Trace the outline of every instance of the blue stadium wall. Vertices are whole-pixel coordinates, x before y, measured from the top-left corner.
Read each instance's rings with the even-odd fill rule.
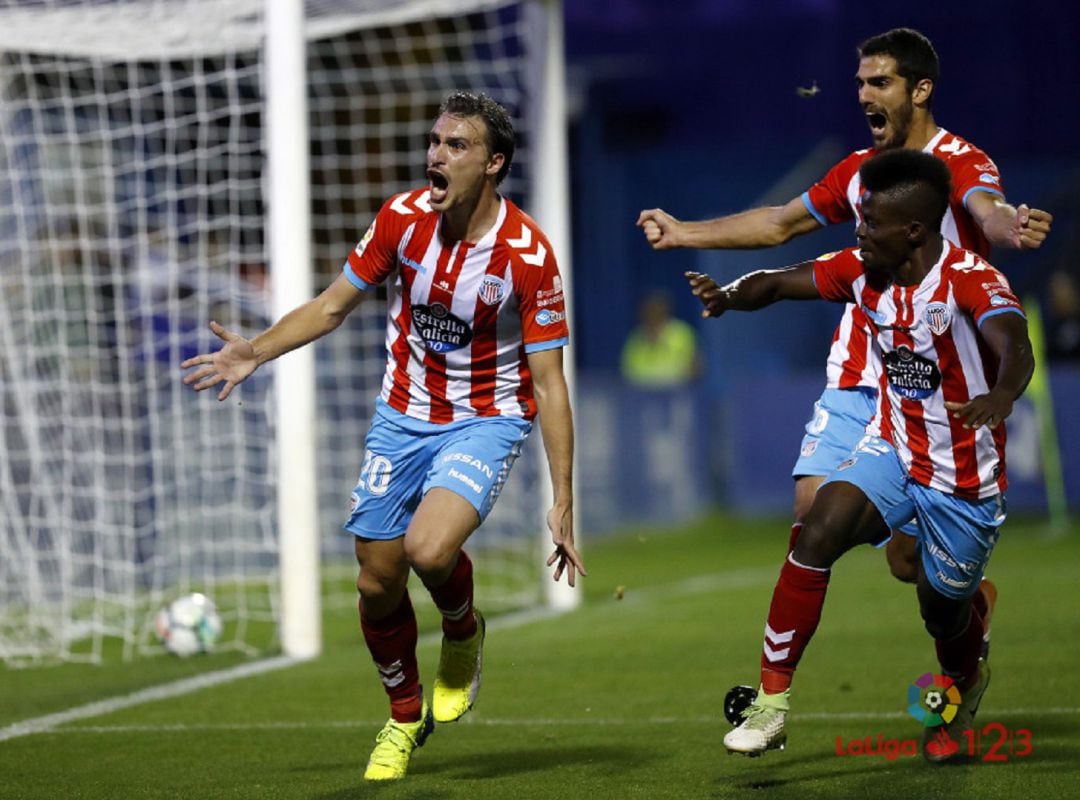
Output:
[[[617,375],[584,374],[579,381],[576,414],[578,434],[580,512],[584,529],[592,536],[635,525],[677,524],[719,507],[737,514],[787,517],[792,509],[792,468],[807,419],[822,388],[822,372],[759,374],[732,379],[719,389],[706,381],[680,390],[640,391],[623,385]],[[1048,511],[1036,416],[1032,403],[1025,398],[1018,402],[1009,421],[1008,461],[1010,485],[1007,495],[1010,513],[1039,514]],[[1054,365],[1049,371],[1066,493],[1071,512],[1080,512],[1080,430],[1073,407],[1080,390],[1080,365]]]
[[[653,253],[634,224],[641,209],[659,206],[684,219],[702,219],[790,199],[803,191],[842,155],[869,143],[855,88],[855,45],[865,37],[901,25],[917,27],[932,38],[942,59],[942,77],[934,97],[937,122],[986,149],[1000,166],[1009,200],[1046,208],[1055,213],[1054,234],[1039,253],[995,252],[991,260],[1008,274],[1019,294],[1045,304],[1047,275],[1062,268],[1080,279],[1080,105],[1060,101],[1074,95],[1080,62],[1072,24],[1015,25],[1015,6],[995,0],[952,4],[946,16],[937,2],[913,0],[900,8],[818,1],[747,4],[702,0],[680,4],[661,16],[646,0],[612,0],[604,4],[567,3],[574,291],[573,333],[580,378],[579,420],[583,511],[591,531],[602,531],[633,520],[663,522],[692,516],[713,503],[744,513],[790,514],[790,470],[806,418],[823,382],[824,358],[840,309],[821,301],[795,304],[702,322],[681,273],[694,268],[726,280],[750,270],[796,263],[852,243],[852,228],[836,225],[770,251]],[[671,294],[677,315],[696,324],[706,361],[705,375],[692,394],[695,424],[688,429],[679,413],[660,410],[659,399],[624,390],[617,379],[619,351],[634,323],[639,300],[656,288]],[[1010,423],[1010,508],[1021,513],[1046,508],[1031,408],[1022,402]],[[1072,511],[1080,510],[1080,429],[1074,409],[1080,366],[1061,361],[1050,368],[1068,496]],[[1024,9],[1046,21],[1073,19],[1072,3],[1036,1]],[[821,91],[808,99],[795,92],[816,82]],[[673,439],[666,447],[657,442],[658,429]]]

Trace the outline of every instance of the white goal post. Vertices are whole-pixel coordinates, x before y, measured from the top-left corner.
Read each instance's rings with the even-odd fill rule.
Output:
[[[313,0],[113,0],[0,0],[0,450],[0,659],[17,666],[159,653],[149,631],[153,610],[181,592],[204,591],[214,597],[227,627],[222,646],[258,653],[277,641],[287,654],[309,658],[320,651],[319,604],[353,605],[351,540],[339,530],[359,468],[363,437],[382,374],[382,303],[366,303],[334,334],[263,369],[223,404],[180,385],[180,360],[217,345],[205,327],[209,318],[252,334],[332,280],[383,199],[423,181],[423,139],[439,102],[453,89],[485,91],[510,109],[522,141],[505,188],[543,225],[569,275],[564,112],[561,97],[561,8],[558,0]],[[494,609],[577,601],[542,589],[547,476],[535,436],[495,510],[469,545],[477,560],[478,598]]]

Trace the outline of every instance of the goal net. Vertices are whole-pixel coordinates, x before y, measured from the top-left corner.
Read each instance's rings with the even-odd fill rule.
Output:
[[[290,455],[275,447],[275,370],[261,369],[225,404],[181,386],[180,361],[220,345],[205,328],[210,318],[249,336],[270,323],[266,182],[263,0],[0,0],[0,452],[0,658],[15,666],[60,660],[93,661],[160,651],[150,634],[152,612],[178,594],[200,590],[214,597],[227,627],[221,646],[255,651],[271,647],[278,611],[278,541],[276,464]],[[504,191],[524,203],[533,179],[527,111],[536,59],[527,3],[468,0],[308,0],[306,24],[315,289],[331,282],[384,199],[424,181],[424,138],[441,100],[454,89],[485,91],[510,109],[522,142]],[[363,439],[383,372],[384,304],[364,303],[340,329],[316,344],[318,487],[324,594],[330,605],[355,605],[352,539],[340,530],[361,464]],[[477,560],[477,593],[489,607],[512,608],[540,600],[538,445],[534,436],[493,515],[469,544]]]

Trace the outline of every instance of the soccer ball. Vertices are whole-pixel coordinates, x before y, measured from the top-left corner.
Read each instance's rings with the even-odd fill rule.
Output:
[[[209,652],[222,633],[222,622],[215,605],[209,598],[199,592],[179,597],[157,612],[155,619],[155,630],[158,639],[169,652],[184,658],[202,652]]]
[[[728,722],[736,727],[745,720],[745,712],[757,697],[757,690],[750,686],[738,685],[728,690],[724,700],[724,715]]]

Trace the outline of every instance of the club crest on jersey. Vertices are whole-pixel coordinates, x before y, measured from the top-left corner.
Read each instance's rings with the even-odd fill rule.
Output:
[[[429,305],[413,305],[411,311],[411,317],[417,331],[430,351],[437,353],[444,353],[459,349],[469,344],[472,338],[472,330],[467,323],[453,314],[442,303],[433,303]]]
[[[494,305],[500,303],[505,296],[506,292],[505,282],[497,276],[493,275],[485,275],[482,280],[478,292],[479,298],[487,305]]]
[[[940,387],[942,378],[940,370],[935,363],[904,346],[900,346],[894,351],[884,354],[883,363],[890,387],[897,394],[904,398],[914,400],[923,400],[933,395]]]
[[[933,302],[928,304],[925,310],[925,315],[928,326],[935,335],[942,335],[948,328],[951,322],[951,312],[946,304],[939,302]]]

